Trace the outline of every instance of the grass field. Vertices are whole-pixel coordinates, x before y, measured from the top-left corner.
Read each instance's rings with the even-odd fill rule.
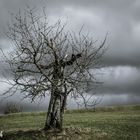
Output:
[[[49,140],[59,139],[68,140],[70,139],[75,140],[75,139],[79,140],[83,139],[84,140],[140,140],[140,105],[135,105],[133,106],[120,106],[105,108],[100,108],[95,111],[91,109],[89,110],[69,110],[65,113],[64,122],[64,129],[63,133],[55,135],[50,133],[46,134],[42,133],[42,131],[40,131],[44,124],[45,120],[46,113],[42,112],[34,113],[26,113],[12,114],[4,116],[0,116],[0,131],[4,131],[4,137],[0,139],[7,140]]]

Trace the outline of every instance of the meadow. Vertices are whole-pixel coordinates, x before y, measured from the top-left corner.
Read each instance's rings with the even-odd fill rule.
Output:
[[[126,106],[118,106],[101,108],[84,110],[86,109],[72,110],[68,110],[65,112],[64,123],[64,128],[63,132],[55,134],[51,132],[47,133],[42,132],[41,129],[43,128],[46,116],[46,112],[37,112],[21,113],[17,113],[1,116],[0,117],[0,131],[3,131],[3,137],[1,138],[0,139],[5,140],[53,140],[57,139],[62,140],[76,140],[74,139],[81,140],[140,140],[140,105],[130,105]]]

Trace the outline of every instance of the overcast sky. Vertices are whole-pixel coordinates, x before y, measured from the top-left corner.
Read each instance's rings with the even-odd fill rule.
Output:
[[[18,11],[19,8],[24,9],[26,5],[35,6],[39,9],[42,7],[46,6],[46,10],[49,18],[51,22],[61,19],[63,21],[68,23],[68,28],[78,31],[83,24],[85,29],[85,30],[89,32],[94,38],[99,40],[99,42],[102,41],[106,33],[108,33],[108,38],[106,44],[108,49],[103,59],[102,65],[104,66],[101,70],[100,78],[104,83],[98,94],[104,95],[102,105],[119,104],[140,103],[140,0],[0,0],[0,47],[6,50],[10,49],[10,44],[5,38],[2,33],[2,30],[5,24],[9,19],[9,13]],[[1,93],[6,85],[1,84]],[[4,64],[0,63],[1,70]]]

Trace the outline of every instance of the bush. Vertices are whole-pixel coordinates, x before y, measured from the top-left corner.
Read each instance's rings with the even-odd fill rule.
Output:
[[[22,107],[21,106],[14,103],[7,103],[6,108],[5,106],[4,114],[17,113],[22,112]]]

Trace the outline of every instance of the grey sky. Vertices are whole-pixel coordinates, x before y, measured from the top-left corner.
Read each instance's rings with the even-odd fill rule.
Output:
[[[46,6],[48,16],[51,22],[55,21],[60,18],[63,21],[68,23],[67,27],[78,31],[83,24],[86,31],[89,31],[91,35],[100,41],[102,41],[108,31],[108,39],[106,43],[108,50],[105,55],[102,62],[104,67],[100,72],[105,74],[99,77],[105,82],[100,92],[102,89],[103,94],[116,95],[120,96],[125,94],[128,98],[124,100],[128,100],[133,103],[140,101],[140,89],[139,85],[140,81],[140,38],[139,40],[140,34],[140,0],[0,0],[0,30],[2,33],[2,30],[5,24],[9,19],[9,15],[8,11],[12,12],[16,12],[19,8],[24,9],[26,5],[36,6],[39,10],[40,7]],[[6,41],[1,33],[0,38],[0,47],[8,49],[10,44]],[[112,100],[114,100],[112,96],[110,96],[110,104]],[[134,98],[129,98],[133,96]]]

